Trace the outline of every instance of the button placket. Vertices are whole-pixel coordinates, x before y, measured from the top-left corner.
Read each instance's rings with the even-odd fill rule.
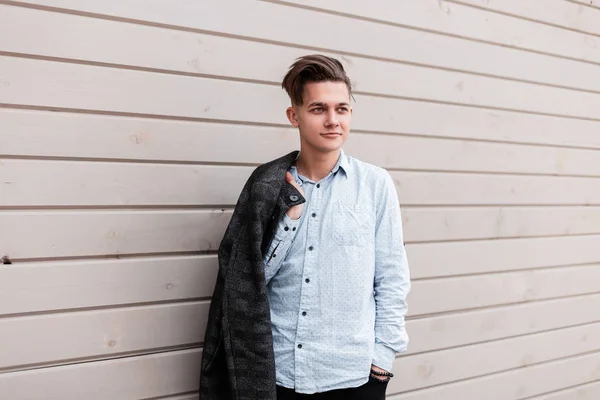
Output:
[[[308,368],[303,361],[306,361],[305,355],[311,354],[306,350],[312,329],[310,319],[306,317],[311,309],[311,300],[314,296],[316,288],[311,279],[316,269],[316,264],[318,260],[318,250],[319,244],[313,241],[318,240],[319,222],[314,211],[319,209],[321,197],[319,191],[315,187],[312,183],[312,189],[310,195],[309,208],[306,212],[309,213],[305,222],[307,225],[307,246],[304,259],[303,280],[300,298],[300,308],[303,312],[298,317],[296,335],[296,350],[295,354],[296,376],[297,379],[303,375],[303,368]]]

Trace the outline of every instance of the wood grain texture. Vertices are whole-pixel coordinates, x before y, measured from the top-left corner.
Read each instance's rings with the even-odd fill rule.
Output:
[[[167,302],[208,298],[212,295],[217,272],[217,260],[215,255],[202,256],[144,257],[124,259],[50,262],[20,263],[0,268],[0,315],[75,309],[145,303]]]
[[[93,400],[125,400],[151,398],[189,392],[197,390],[201,356],[201,350],[184,350],[181,351],[78,364],[10,373],[0,374],[0,392],[12,400],[78,400],[83,398]]]
[[[0,108],[0,117],[3,122],[0,128],[1,155],[16,157],[66,157],[79,159],[130,160],[166,162],[257,164],[266,162],[299,148],[297,131],[290,128],[202,122],[179,121],[56,112],[4,109]],[[553,147],[511,144],[476,140],[449,139],[351,132],[344,150],[350,155],[384,168],[441,171],[468,171],[592,176],[600,176],[600,167],[596,161],[600,150],[600,142],[593,131],[586,132],[575,125],[570,128],[575,130],[566,136],[562,130],[551,131],[550,125],[545,128],[544,134],[536,135],[533,129],[506,130],[507,135],[496,138],[544,143]],[[572,149],[558,146],[587,146],[591,149]],[[579,133],[583,134],[577,143],[574,139]],[[231,139],[224,142],[224,136]],[[237,145],[231,146],[230,141]]]
[[[600,363],[600,352],[589,354],[509,371],[480,378],[471,379],[442,386],[392,396],[388,397],[393,400],[437,400],[441,398],[462,399],[477,399],[502,400],[511,399],[518,400],[571,386],[577,385],[600,378],[598,367]],[[388,394],[392,394],[397,391],[391,386]],[[547,379],[550,375],[553,379]]]
[[[184,0],[171,1],[168,6],[157,0],[148,1],[138,0],[120,4],[97,3],[92,0],[29,0],[24,3],[54,7],[155,24],[165,25],[177,29],[189,29],[257,40],[310,49],[309,52],[322,51],[341,52],[344,56],[355,55],[466,71],[565,86],[588,88],[590,84],[586,77],[593,69],[588,69],[586,74],[564,74],[565,70],[573,69],[576,62],[502,46],[494,46],[484,43],[373,22],[365,21],[266,2],[240,1],[233,3],[215,2],[190,3]],[[304,23],[311,20],[311,30],[306,31]],[[521,21],[511,22],[508,31],[515,24],[520,25]],[[230,13],[232,4],[239,13]],[[538,27],[532,23],[530,30],[537,31]],[[386,38],[383,40],[373,40],[369,38]],[[333,25],[337,28],[332,31],[329,27]]]
[[[170,30],[134,24],[5,6],[0,16],[0,47],[8,51],[87,62],[105,63],[132,68],[153,69],[168,72],[258,81],[279,86],[282,73],[294,59],[304,54],[307,50],[279,45],[192,32],[179,32],[175,34]],[[344,56],[343,60],[355,90],[359,92],[470,105],[579,116],[578,110],[582,110],[598,101],[599,94],[589,93],[459,72],[354,56]],[[530,27],[530,22],[490,13],[455,4],[448,4],[440,8],[436,1],[427,0],[411,6],[411,12],[405,12],[410,4],[379,2],[367,6],[358,1],[348,2],[308,3],[319,7],[340,8],[363,15],[377,14],[415,21],[425,13],[451,20],[466,11],[477,16],[476,24],[465,24],[459,21],[452,22],[452,31],[467,29],[504,37],[499,42],[542,41],[544,46],[555,49],[560,42],[569,54],[581,56],[587,51],[593,56],[600,52],[586,43],[595,38],[584,39],[584,35],[543,25],[525,34],[497,28],[508,20]],[[594,66],[571,61],[570,70],[574,76],[565,79],[583,79]],[[28,32],[23,19],[49,33],[43,41]],[[585,85],[573,86],[577,89],[600,92],[600,84],[588,80]],[[512,63],[529,54],[517,51],[511,58]],[[461,13],[453,12],[450,17],[443,11],[447,9],[462,9]],[[556,39],[557,34],[577,37],[570,40]],[[232,62],[232,54],[246,62]],[[491,22],[483,18],[504,20]],[[340,57],[334,52],[325,52],[330,55]],[[13,42],[11,37],[24,38]],[[554,34],[541,32],[545,28]],[[550,67],[555,62],[546,62]]]
[[[208,314],[209,302],[191,302],[187,303],[131,307],[115,309],[86,311],[33,316],[0,318],[0,337],[5,346],[0,359],[0,369],[17,366],[25,367],[29,365],[58,362],[67,363],[72,360],[102,357],[117,357],[124,353],[139,352],[150,352],[169,347],[198,345],[203,339]]]
[[[431,31],[442,34],[462,37],[514,48],[528,50],[593,62],[600,63],[600,50],[594,37],[580,32],[576,32],[542,24],[535,24],[529,21],[470,7],[452,2],[440,2],[436,0],[427,0],[412,4],[405,2],[377,2],[369,4],[356,0],[347,1],[341,0],[329,1],[325,3],[317,0],[282,0],[278,3],[300,6],[307,6],[361,18],[368,18],[387,23]],[[576,7],[572,5],[557,6],[556,1],[544,2],[544,8],[551,7],[553,16],[562,11],[574,12]],[[483,2],[471,0],[471,3],[486,8],[488,3],[502,3],[502,1]],[[504,4],[505,9],[511,6]]]

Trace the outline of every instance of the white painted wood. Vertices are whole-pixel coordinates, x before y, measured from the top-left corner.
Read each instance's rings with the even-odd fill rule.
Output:
[[[46,206],[68,205],[72,206],[95,205],[114,205],[125,206],[152,205],[235,205],[242,188],[254,168],[248,167],[146,164],[90,162],[9,160],[0,160],[0,182],[4,183],[0,205],[7,206],[17,205]]]
[[[161,400],[199,400],[199,394],[187,394],[189,395],[184,395],[171,397],[161,398]],[[148,399],[146,400],[150,400],[152,399]]]
[[[412,208],[403,210],[404,227],[406,239],[410,242],[420,242],[454,240],[492,239],[503,238],[520,238],[536,236],[557,236],[577,234],[595,234],[600,233],[600,207],[462,207],[458,208],[446,207],[436,207]]]
[[[413,244],[409,246],[407,250],[412,269],[411,273],[413,278],[427,278],[517,270],[521,269],[593,263],[600,261],[600,250],[598,246],[600,235],[542,238],[488,240],[464,242]]]
[[[357,0],[346,1],[338,0],[323,2],[316,0],[282,0],[277,2],[284,4],[307,6],[328,11],[332,11],[361,18],[368,18],[414,28],[434,31],[438,33],[463,37],[520,49],[528,50],[599,63],[600,59],[600,40],[593,36],[583,33],[566,30],[543,24],[534,24],[529,21],[449,2],[434,0],[419,1],[414,4],[410,2],[392,2],[380,0],[368,3]],[[486,2],[478,1],[478,5],[486,6]],[[555,7],[554,12],[560,11]]]
[[[81,399],[100,400],[127,400],[165,396],[197,390],[199,380],[201,354],[200,350],[182,350],[184,351],[170,352],[143,356],[129,357],[106,361],[83,363],[51,368],[45,368],[19,372],[0,374],[0,393],[12,400],[77,400]]]
[[[600,9],[600,4],[596,1],[598,0],[566,0],[573,3],[577,3],[588,6],[588,7],[593,8]]]
[[[8,83],[0,88],[0,101],[5,103],[52,108],[56,107],[177,117],[289,125],[282,109],[289,101],[282,89],[274,85],[238,82],[183,76],[56,62],[8,57],[0,57],[0,63],[5,71],[3,79]],[[460,123],[462,127],[474,121],[464,118],[464,113],[500,123],[501,114],[497,114],[497,110],[473,109],[455,105],[440,104],[364,95],[355,95],[360,110],[354,114],[353,128],[357,130],[388,132],[415,132],[410,128],[411,122],[417,126],[416,132],[430,131],[422,122],[432,115],[437,115],[435,125],[440,123],[445,114],[450,123]],[[597,118],[596,110],[600,105],[600,95],[578,92],[572,92],[575,97],[568,95],[539,98],[539,101],[563,102],[569,115],[585,118]],[[519,118],[520,113],[509,113],[515,118]],[[445,125],[441,125],[446,132],[449,128]],[[543,118],[560,119],[547,116]]]
[[[14,258],[67,257],[90,255],[119,255],[149,253],[217,250],[231,215],[232,209],[216,210],[145,211],[139,210],[95,211],[0,211],[0,223],[5,229],[0,230],[0,252]],[[536,236],[575,235],[599,233],[597,221],[600,214],[600,208],[563,208],[535,209],[528,213],[525,209],[508,207],[504,209],[465,208],[447,209],[443,212],[433,208],[417,209],[409,208],[404,211],[405,243],[429,243],[443,241],[474,240]],[[428,258],[428,264],[415,263],[420,268],[441,268],[436,258]],[[463,249],[450,245],[448,252],[459,252]],[[578,259],[590,257],[587,252],[572,258]],[[598,256],[594,248],[591,257]],[[478,257],[475,252],[471,257]]]
[[[407,355],[460,346],[469,346],[477,343],[539,332],[600,321],[600,294],[594,294],[561,299],[547,300],[523,304],[498,307],[473,311],[450,313],[432,317],[411,319],[407,324],[407,328],[411,341]],[[409,316],[411,312],[411,301],[409,297]]]
[[[43,161],[0,159],[0,183],[3,187],[0,206],[82,206],[97,205],[116,206],[167,205],[235,205],[244,184],[255,167],[236,166],[175,165],[65,161]],[[391,175],[395,182],[402,206],[438,205],[600,205],[600,178],[511,175],[489,175],[485,174],[391,171]],[[585,211],[586,218],[598,221],[596,208]],[[496,216],[499,226],[505,216],[500,210]],[[443,213],[450,210],[439,209],[431,212]],[[494,232],[502,230],[500,225]],[[555,213],[563,211],[549,210]],[[446,224],[453,222],[449,219]]]
[[[57,7],[162,24],[189,29],[195,29],[276,42],[284,44],[312,48],[308,52],[328,50],[360,55],[435,66],[546,83],[584,88],[589,87],[588,75],[567,74],[563,71],[572,69],[573,61],[524,51],[508,47],[492,46],[488,44],[372,22],[363,21],[266,2],[247,1],[223,2],[216,1],[196,3],[183,0],[171,1],[168,5],[157,0],[131,0],[126,3],[112,4],[90,0],[29,0],[25,3]],[[306,21],[311,21],[311,29],[306,31]],[[385,38],[385,40],[370,40],[370,38]],[[231,13],[232,6],[236,8],[236,13]],[[329,26],[337,26],[332,31]]]
[[[392,380],[388,388],[388,393],[404,392],[461,380],[528,366],[598,350],[598,343],[600,339],[600,323],[562,329],[508,339],[460,347],[453,349],[402,357],[397,359],[394,364],[394,373],[398,378]],[[455,397],[467,399],[472,397]]]
[[[186,395],[170,397],[164,398],[164,400],[199,400],[199,394],[189,394],[191,395]]]
[[[132,66],[193,74],[205,74],[223,77],[257,80],[279,85],[282,74],[293,60],[307,52],[303,49],[189,32],[174,33],[170,30],[126,23],[13,7],[4,7],[5,11],[0,14],[0,47],[7,51]],[[570,115],[578,109],[585,109],[598,101],[599,95],[468,74],[356,57],[344,56],[346,66],[356,91],[455,103]],[[355,1],[344,5],[350,11],[374,12],[390,15],[388,7],[406,8],[409,4],[383,2],[364,4]],[[23,19],[49,33],[42,40],[29,31]],[[446,14],[436,4],[432,7],[432,0],[417,3],[417,7],[430,9],[446,18]],[[574,62],[571,70],[573,74],[588,74],[589,65]],[[408,14],[401,10],[390,14],[413,20],[419,10],[415,8]],[[600,83],[588,80],[581,89],[600,91]],[[479,15],[482,11],[459,5],[447,5],[451,8],[459,7]],[[247,62],[231,62],[231,54]],[[342,6],[340,2],[324,5],[335,8]],[[492,17],[515,19],[489,12]],[[544,26],[549,29],[579,35],[572,32]],[[151,44],[152,51],[140,51]],[[541,34],[543,41],[555,42]],[[19,41],[10,40],[11,37],[21,37]],[[515,20],[530,25],[527,21]],[[496,28],[495,32],[505,32]]]
[[[472,399],[501,400],[512,399],[517,400],[559,389],[584,383],[591,380],[600,379],[600,353],[596,353],[565,359],[509,371],[480,378],[473,379],[390,397],[391,400],[423,400],[456,399]],[[392,394],[394,390],[388,390],[388,394]]]
[[[521,205],[591,205],[600,204],[600,187],[597,183],[598,179],[588,178],[543,177],[452,173],[443,174],[432,172],[390,172],[396,185],[401,203],[405,205],[452,205],[456,204]]]
[[[231,210],[182,210],[146,211],[118,210],[112,211],[81,210],[77,211],[54,211],[0,212],[1,225],[6,229],[0,230],[0,253],[7,254],[14,259],[23,259],[53,257],[114,256],[133,254],[173,252],[196,252],[217,249],[231,214]],[[405,211],[407,238],[414,278],[444,276],[596,262],[600,259],[597,246],[598,235],[525,239],[484,240],[464,242],[411,244],[411,231],[418,233],[419,220],[410,218],[411,208]],[[453,240],[452,229],[461,229],[448,226],[444,240]],[[522,220],[507,231],[523,228]],[[439,238],[439,233],[430,232],[429,240]],[[472,235],[476,237],[477,231],[474,227]],[[493,224],[494,218],[487,225]]]
[[[0,359],[0,368],[5,368],[60,361],[65,363],[70,360],[115,355],[131,352],[149,351],[174,346],[189,346],[199,343],[203,340],[209,305],[208,301],[167,305],[159,305],[92,311],[76,312],[0,319],[0,339],[5,346]]]
[[[63,157],[166,161],[237,163],[264,163],[299,148],[298,133],[293,129],[266,126],[180,121],[10,109],[0,109],[0,118],[4,122],[0,126],[0,154],[12,156],[43,157]],[[577,123],[570,127],[568,136],[562,129],[550,131],[552,125],[547,125],[539,135],[527,127],[505,131],[510,135],[499,136],[495,139],[557,145],[557,147],[527,146],[485,141],[473,141],[397,135],[382,135],[352,132],[344,148],[347,153],[364,161],[387,168],[419,170],[502,172],[567,175],[600,176],[600,166],[598,162],[600,143],[596,130],[587,131],[577,124],[589,121],[562,120]],[[594,150],[562,148],[561,145],[598,147]],[[574,142],[574,136],[580,134],[578,141]],[[535,127],[542,124],[532,121]]]
[[[212,296],[218,267],[216,256],[149,257],[102,260],[20,263],[4,266],[0,270],[0,315],[93,307],[104,307],[114,305],[207,298]]]
[[[578,31],[597,35],[600,34],[600,27],[598,24],[598,15],[593,9],[564,0],[544,0],[544,7],[539,7],[538,3],[532,1],[510,0],[492,0],[483,2],[479,0],[453,0],[453,3],[460,3],[477,7],[481,7],[489,10],[560,26]]]
[[[212,295],[217,269],[216,256],[185,256],[181,257],[160,257],[127,259],[106,261],[90,261],[21,263],[0,268],[0,315],[128,304],[206,298]],[[410,299],[410,316],[415,316],[507,304],[594,293],[598,292],[598,264],[586,266],[575,266],[462,277],[414,281]]]
[[[584,266],[572,266],[549,269],[542,269],[504,273],[426,280],[421,280],[414,282],[410,297],[410,315],[439,313],[492,306],[513,303],[517,303],[600,292],[600,264],[593,264]]]
[[[571,400],[575,399],[580,400],[597,400],[600,396],[600,381],[596,381],[589,384],[586,384],[551,393],[533,397],[529,400]]]
[[[258,164],[269,161],[298,148],[298,133],[292,129],[231,124],[164,120],[8,109],[0,109],[0,117],[4,123],[0,126],[1,155],[43,157],[66,157],[165,161],[249,163]],[[519,145],[480,141],[472,141],[396,135],[381,135],[352,132],[345,146],[345,152],[362,160],[386,168],[420,170],[502,172],[567,175],[600,176],[599,154],[600,142],[595,133],[580,138],[580,142],[575,143],[560,130],[555,135],[533,136],[528,141],[559,145],[598,146],[596,150]],[[514,138],[522,141],[527,132],[523,131],[520,138]]]
[[[194,118],[205,118],[288,125],[283,112],[284,105],[289,101],[280,89],[270,86],[187,77],[163,75],[137,71],[120,71],[115,69],[47,62],[35,60],[13,59],[5,57],[0,62],[12,64],[11,77],[17,78],[19,85],[9,80],[0,93],[0,98],[7,102],[50,107],[86,108],[110,112],[114,111],[135,113],[156,114]],[[598,146],[599,141],[594,135],[598,128],[598,122],[535,115],[395,99],[356,95],[360,108],[355,109],[353,126],[355,130],[374,132],[391,132],[464,138],[469,137],[494,140],[545,142],[546,132],[552,132],[551,137],[567,136],[564,132],[581,131],[581,138],[560,139],[563,144]],[[18,91],[10,90],[11,86],[24,86]],[[199,96],[198,93],[210,93],[210,96]],[[237,93],[233,98],[227,94],[233,92]],[[236,113],[231,113],[230,109],[237,109]],[[518,139],[529,136],[534,139]],[[50,83],[57,82],[58,86]]]
[[[217,251],[225,228],[231,217],[231,210],[183,210],[149,211],[110,211],[80,210],[53,212],[38,211],[24,212],[2,212],[0,216],[0,237],[1,253],[6,254],[13,258],[68,257],[135,254],[146,253]]]

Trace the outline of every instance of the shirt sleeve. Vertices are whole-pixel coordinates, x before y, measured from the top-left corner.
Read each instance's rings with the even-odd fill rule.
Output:
[[[292,243],[296,235],[300,220],[292,220],[285,214],[280,221],[277,228],[271,245],[264,259],[265,267],[265,274],[267,285],[275,275],[276,275],[289,251]]]
[[[375,344],[373,360],[373,365],[391,372],[396,353],[406,351],[409,339],[405,327],[405,317],[407,310],[407,297],[411,288],[409,268],[404,242],[400,207],[394,184],[390,175],[386,173],[385,182],[377,214],[377,222],[375,234],[375,271],[374,292],[376,307],[375,334]]]

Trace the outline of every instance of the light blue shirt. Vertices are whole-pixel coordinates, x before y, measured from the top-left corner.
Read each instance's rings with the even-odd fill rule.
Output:
[[[303,190],[307,201],[299,220],[294,221],[285,216],[280,222],[273,241],[265,258],[265,268],[271,313],[277,384],[307,394],[360,386],[368,381],[371,363],[390,372],[396,353],[406,351],[408,340],[404,319],[407,309],[406,298],[410,290],[410,276],[403,238],[400,208],[393,180],[386,170],[360,161],[346,155],[342,151],[338,162],[330,174],[317,183],[298,175],[296,168],[292,167],[290,171]]]

